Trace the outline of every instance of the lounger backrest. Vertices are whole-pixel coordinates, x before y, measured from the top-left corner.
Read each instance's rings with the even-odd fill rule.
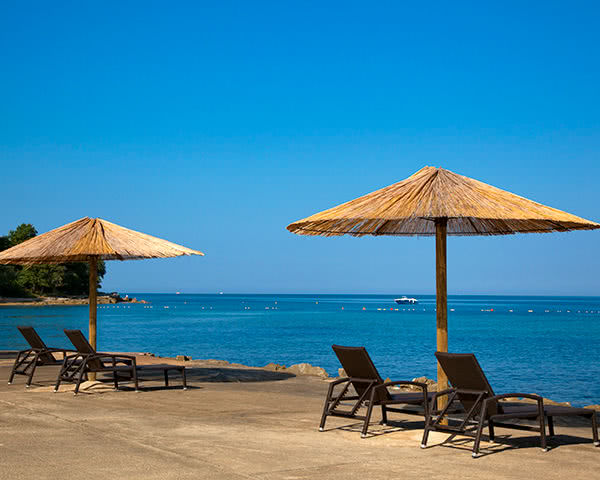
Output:
[[[65,329],[64,331],[67,336],[79,354],[95,354],[96,352],[85,337],[81,330],[73,330]],[[90,367],[95,369],[102,368],[102,364],[100,360],[92,360],[89,364]]]
[[[333,345],[332,347],[348,377],[368,380],[372,380],[379,384],[384,383],[378,372],[369,355],[364,347],[352,347]],[[352,384],[358,395],[362,395],[369,386],[368,382],[361,382],[353,381]],[[375,399],[377,401],[386,400],[391,398],[386,389],[380,389]]]
[[[486,397],[490,397],[495,394],[474,354],[461,354],[441,352],[436,352],[435,354],[451,385],[458,389],[474,390],[487,392]],[[461,394],[457,396],[465,409],[469,411],[476,401],[477,395],[469,394]],[[488,414],[492,415],[497,413],[497,404],[488,405]]]
[[[41,352],[38,358],[42,363],[56,363],[55,359],[52,354],[46,351],[48,348],[38,334],[35,329],[31,326],[18,326],[17,328],[25,339],[33,349]]]

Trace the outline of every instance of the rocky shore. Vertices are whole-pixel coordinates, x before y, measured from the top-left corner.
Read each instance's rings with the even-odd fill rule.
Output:
[[[0,297],[0,307],[5,306],[32,306],[69,305],[88,305],[88,296],[63,296],[59,297],[47,296],[43,297],[21,298]],[[147,301],[135,298],[131,298],[127,296],[121,297],[120,295],[112,293],[107,295],[98,295],[97,300],[98,304],[136,303],[147,304]]]

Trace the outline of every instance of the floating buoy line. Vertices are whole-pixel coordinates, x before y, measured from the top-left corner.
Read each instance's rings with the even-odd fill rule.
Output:
[[[526,313],[541,314],[568,314],[591,315],[600,315],[600,310],[579,310],[561,309],[553,310],[546,308],[536,309],[528,308],[516,311],[514,308],[506,309],[499,309],[495,307],[480,308],[478,312],[485,313],[497,313],[502,314],[511,313],[522,314]],[[341,306],[338,310],[352,312],[356,311],[371,312],[375,311],[382,312],[436,312],[436,307],[430,309],[424,308],[404,308],[384,306],[375,307],[359,306],[359,310],[349,309],[345,306]],[[133,305],[118,305],[107,304],[103,305],[98,305],[98,309],[131,309]],[[276,300],[273,306],[263,306],[265,311],[281,310]],[[177,305],[162,305],[156,307],[164,309],[177,309]],[[214,306],[197,306],[202,310],[213,310]],[[464,310],[461,312],[459,308],[459,313],[477,313],[477,310]],[[146,304],[141,306],[145,309],[154,309],[154,305],[148,305]],[[244,304],[243,309],[247,311],[253,309],[253,307]],[[456,308],[448,308],[449,312],[456,312]],[[189,303],[184,302],[185,306]],[[319,304],[318,300],[315,304]],[[261,308],[257,306],[255,308]]]

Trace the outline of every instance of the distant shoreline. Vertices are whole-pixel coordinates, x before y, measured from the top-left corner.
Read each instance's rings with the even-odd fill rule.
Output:
[[[43,296],[45,297],[23,298],[0,297],[0,307],[7,307],[22,306],[29,307],[52,306],[80,306],[89,304],[87,296],[79,296],[75,297],[67,296]],[[145,300],[139,300],[135,297],[131,298],[127,296],[123,297],[116,295],[99,295],[97,298],[97,304],[139,303],[145,304],[149,302]]]

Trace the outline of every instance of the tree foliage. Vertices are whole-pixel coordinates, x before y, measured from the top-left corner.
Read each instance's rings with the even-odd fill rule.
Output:
[[[36,236],[37,235],[37,231],[32,224],[27,224],[23,223],[14,230],[9,231],[8,238],[10,243],[10,247],[15,246],[19,244]]]
[[[86,295],[89,290],[89,263],[79,262],[54,265],[38,265],[25,267],[8,265],[0,267],[0,296],[15,297],[34,295]],[[16,229],[9,232],[7,236],[0,236],[0,251],[4,250],[36,236],[37,232],[32,224],[21,224]],[[106,272],[105,262],[101,261],[98,264],[98,289],[101,285],[101,281]]]

